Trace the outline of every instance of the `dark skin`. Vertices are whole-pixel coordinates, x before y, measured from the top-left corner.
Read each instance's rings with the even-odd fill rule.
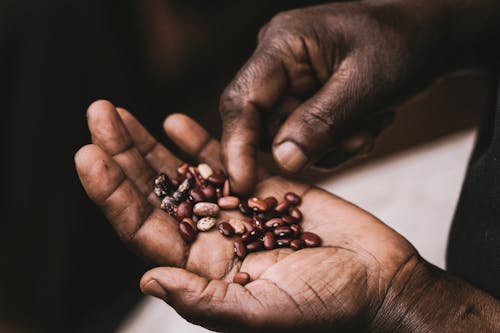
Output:
[[[284,172],[295,174],[313,165],[330,169],[345,160],[371,149],[377,136],[390,121],[392,107],[402,100],[412,96],[439,75],[458,66],[487,61],[497,55],[500,42],[500,2],[495,0],[480,1],[424,0],[407,1],[397,0],[379,1],[359,1],[336,3],[294,10],[277,15],[260,31],[256,51],[225,90],[220,101],[220,110],[223,122],[222,151],[224,164],[229,174],[233,188],[237,193],[250,193],[255,185],[255,169],[259,146],[272,151],[276,163]]]
[[[220,331],[298,332],[309,331],[323,332],[398,331],[402,332],[425,331],[457,332],[457,326],[467,332],[475,330],[494,331],[499,329],[500,304],[486,294],[454,278],[423,260],[409,242],[369,213],[338,197],[312,186],[269,174],[261,169],[256,194],[263,197],[270,195],[278,197],[291,190],[302,195],[303,229],[321,235],[323,247],[294,252],[290,249],[278,249],[249,254],[242,262],[235,259],[232,252],[232,241],[224,238],[215,230],[200,234],[192,245],[186,244],[179,234],[176,221],[159,208],[159,202],[152,192],[152,181],[157,173],[164,172],[172,176],[181,161],[153,138],[129,112],[99,100],[88,109],[88,122],[93,144],[81,148],[75,157],[77,171],[87,193],[102,210],[125,243],[148,260],[162,266],[145,273],[141,281],[141,288],[144,292],[163,299],[190,321]],[[173,114],[166,119],[164,127],[169,138],[195,160],[208,163],[217,168],[223,166],[219,159],[220,145],[199,125],[185,115]],[[243,287],[232,282],[232,278],[237,271],[249,272],[252,281]],[[240,216],[236,211],[222,213],[219,220]]]

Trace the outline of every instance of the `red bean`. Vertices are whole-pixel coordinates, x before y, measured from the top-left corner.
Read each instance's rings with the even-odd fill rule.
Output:
[[[242,220],[240,221],[244,224],[246,231],[246,232],[250,232],[254,230],[255,228],[251,222],[247,220]]]
[[[292,224],[291,226],[290,224],[290,228],[293,232],[293,237],[295,238],[299,238],[300,234],[302,229],[300,225],[296,224]]]
[[[218,202],[217,202],[221,209],[227,209],[225,210],[233,209],[237,208],[239,206],[240,202],[239,198],[234,196],[225,196],[220,198],[219,197]]]
[[[284,225],[284,221],[280,218],[274,218],[270,220],[269,219],[266,223],[265,221],[265,227],[268,228],[274,228],[278,227],[282,225]]]
[[[257,215],[265,221],[278,217],[281,217],[282,214],[274,210],[268,210],[270,211],[263,212],[259,212]]]
[[[296,251],[301,249],[304,248],[305,244],[304,241],[303,241],[299,239],[295,239],[290,242],[290,248],[291,248]]]
[[[248,232],[246,233],[241,236],[241,239],[244,244],[247,244],[253,241],[254,240],[258,237],[256,230],[252,230],[254,231]]]
[[[191,203],[187,201],[183,201],[185,202],[182,202],[178,205],[176,214],[178,222],[179,221],[180,221],[186,217],[191,217],[193,214],[193,209]]]
[[[268,210],[272,210],[276,207],[278,203],[276,198],[272,196],[265,198],[264,200],[266,203],[268,207]]]
[[[276,246],[279,247],[288,247],[293,239],[289,238],[281,238],[276,240]]]
[[[248,205],[246,199],[245,201],[241,201],[239,207],[240,212],[244,215],[249,216],[252,214],[252,211]]]
[[[234,234],[234,230],[232,226],[229,223],[225,222],[221,222],[223,223],[219,224],[218,229],[221,234],[227,237],[229,237],[233,235]]]
[[[180,233],[183,239],[188,243],[192,243],[195,239],[196,233],[187,222],[181,222],[179,225],[179,227]]]
[[[225,183],[224,181],[223,192],[223,196],[230,196],[231,194],[231,192],[230,183],[228,179],[226,179]]]
[[[292,217],[288,215],[286,215],[282,217],[282,220],[286,223],[292,225],[290,224],[295,224],[299,222],[297,219]]]
[[[289,192],[284,195],[285,200],[289,202],[291,205],[296,206],[300,205],[301,203],[301,197],[295,193],[291,192]]]
[[[216,192],[215,188],[211,185],[208,185],[204,187],[201,187],[201,191],[203,192],[205,196],[208,201],[212,201],[215,200],[216,196]]]
[[[265,249],[269,250],[274,249],[275,245],[275,241],[274,236],[272,232],[266,232],[263,238],[263,241]]]
[[[283,201],[276,206],[275,210],[280,213],[283,214],[287,212],[290,206],[290,204],[287,200]]]
[[[239,239],[234,242],[234,252],[237,257],[241,260],[242,260],[245,258],[246,254],[246,248],[241,239]]]
[[[189,165],[186,163],[182,163],[177,167],[177,171],[178,175],[182,176],[186,175],[187,171],[188,171]]]
[[[258,239],[259,240],[255,240],[250,243],[249,242],[246,246],[246,250],[249,252],[254,252],[259,250],[262,249],[263,245],[263,241]]]
[[[206,201],[207,199],[205,195],[201,189],[199,188],[194,188],[190,190],[189,195],[190,199],[195,203]]]
[[[224,174],[220,173],[215,173],[213,174],[206,179],[212,184],[218,187],[222,186],[226,180],[227,178]]]
[[[239,284],[243,286],[250,282],[250,276],[248,273],[244,272],[237,272],[234,276],[233,278],[233,282]]]
[[[299,208],[295,207],[292,207],[289,211],[289,215],[297,220],[301,220],[302,216],[302,214]]]
[[[274,235],[275,235],[282,238],[283,237],[287,237],[292,235],[293,233],[292,229],[290,227],[286,226],[277,226],[273,231]]]
[[[316,247],[320,246],[321,242],[321,240],[319,236],[317,234],[309,232],[304,232],[300,235],[300,239],[304,241],[306,247]]]
[[[262,219],[257,216],[254,216],[252,220],[254,227],[260,230],[264,229],[264,223]]]
[[[264,200],[254,197],[247,200],[247,203],[249,207],[250,208],[254,211],[258,211],[263,212],[268,210],[268,208],[267,204]]]
[[[189,224],[191,227],[195,232],[195,233],[197,232],[197,228],[196,223],[192,218],[187,217],[183,219],[182,218],[182,222]]]

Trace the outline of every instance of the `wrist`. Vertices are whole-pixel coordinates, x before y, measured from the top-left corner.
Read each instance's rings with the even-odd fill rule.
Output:
[[[428,263],[421,258],[416,256],[406,263],[398,272],[391,283],[384,300],[372,323],[371,332],[458,332],[495,331],[500,329],[500,303],[485,293],[450,275],[444,271]]]

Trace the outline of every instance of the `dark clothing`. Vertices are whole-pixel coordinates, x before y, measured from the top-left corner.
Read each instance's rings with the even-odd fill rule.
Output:
[[[480,130],[476,145],[471,158],[449,238],[447,261],[448,270],[500,300],[500,91],[496,94],[497,102],[492,99],[490,111],[486,115]]]

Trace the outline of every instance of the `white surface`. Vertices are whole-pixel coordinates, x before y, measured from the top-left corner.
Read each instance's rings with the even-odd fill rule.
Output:
[[[467,131],[406,151],[338,176],[334,176],[323,181],[318,185],[354,203],[375,215],[406,237],[419,251],[422,256],[439,267],[444,267],[445,253],[448,233],[453,214],[463,180],[467,163],[474,141],[474,131]],[[124,324],[118,333],[195,333],[208,331],[185,321],[171,308],[161,301],[147,297]]]

